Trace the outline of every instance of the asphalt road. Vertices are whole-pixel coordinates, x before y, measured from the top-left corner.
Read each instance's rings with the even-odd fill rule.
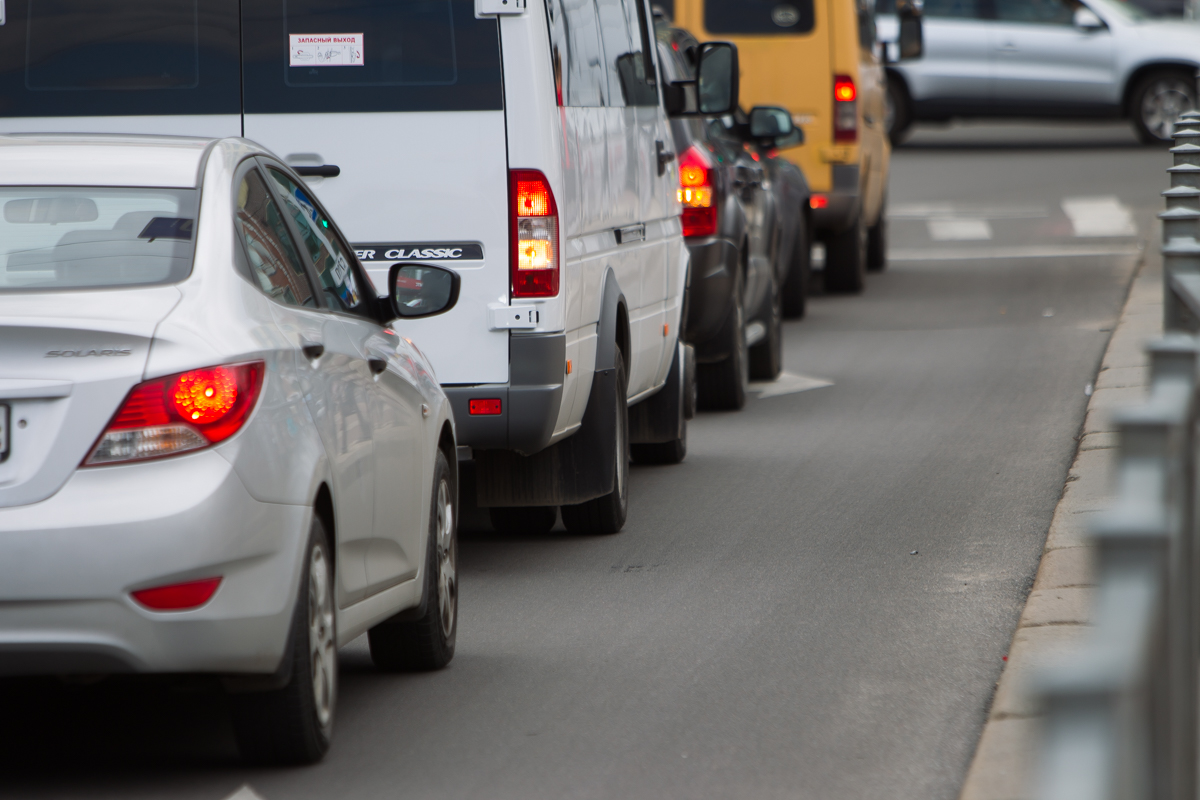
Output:
[[[690,452],[684,465],[633,470],[629,523],[622,534],[603,538],[463,534],[459,654],[441,673],[397,676],[375,672],[361,640],[346,648],[335,745],[322,765],[301,770],[246,770],[238,765],[222,698],[207,684],[0,682],[0,797],[223,799],[247,782],[266,800],[354,798],[954,798],[964,776],[1066,473],[1092,381],[1137,259],[1138,237],[1153,243],[1168,154],[1137,146],[1124,126],[980,126],[918,132],[894,157],[890,196],[893,264],[858,297],[818,297],[808,318],[786,328],[787,378],[738,413],[702,415],[690,425]]]

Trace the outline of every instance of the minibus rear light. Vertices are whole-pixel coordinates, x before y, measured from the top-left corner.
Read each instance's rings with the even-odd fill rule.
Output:
[[[854,82],[850,76],[840,75],[835,76],[833,94],[834,104],[834,141],[846,143],[855,142],[857,138],[857,106],[856,102],[857,94]]]
[[[542,172],[534,170],[510,170],[510,198],[512,221],[511,296],[515,298],[550,297],[558,295],[560,262],[557,209],[551,186]]]

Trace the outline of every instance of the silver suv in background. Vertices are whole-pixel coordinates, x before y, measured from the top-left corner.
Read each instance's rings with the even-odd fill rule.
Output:
[[[1141,139],[1147,143],[1166,141],[1178,114],[1196,105],[1196,70],[1200,62],[1200,24],[1190,20],[1152,18],[1131,3],[1113,0],[926,0],[924,7],[924,57],[888,66],[888,130],[893,143],[900,141],[914,121],[944,121],[954,117],[1129,118]],[[895,0],[877,0],[879,40],[894,43],[897,35]]]

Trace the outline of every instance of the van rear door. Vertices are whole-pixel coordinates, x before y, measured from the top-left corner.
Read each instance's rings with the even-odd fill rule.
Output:
[[[508,379],[508,331],[490,329],[488,305],[509,300],[507,157],[498,33],[496,19],[475,19],[473,0],[423,0],[419,2],[347,2],[340,0],[243,0],[245,136],[266,146],[298,168],[354,246],[378,290],[385,291],[389,265],[402,260],[435,262],[460,272],[460,299],[452,311],[430,319],[395,322],[394,329],[413,340],[430,357],[442,384],[505,383]],[[337,177],[317,177],[303,167],[324,167]]]
[[[112,132],[224,137],[241,135],[241,103],[238,0],[209,0],[197,6],[196,0],[56,0],[52,2],[7,2],[0,10],[0,132]]]

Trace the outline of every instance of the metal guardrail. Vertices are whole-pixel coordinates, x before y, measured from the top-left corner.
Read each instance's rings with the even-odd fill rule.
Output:
[[[1034,689],[1045,715],[1035,795],[1040,800],[1197,800],[1197,732],[1200,649],[1200,510],[1198,506],[1200,465],[1200,253],[1200,112],[1187,112],[1177,124],[1163,222],[1164,338],[1150,345],[1151,383],[1147,402],[1115,414],[1118,437],[1115,502],[1090,530],[1096,555],[1097,585],[1093,628],[1081,650],[1039,673]]]

